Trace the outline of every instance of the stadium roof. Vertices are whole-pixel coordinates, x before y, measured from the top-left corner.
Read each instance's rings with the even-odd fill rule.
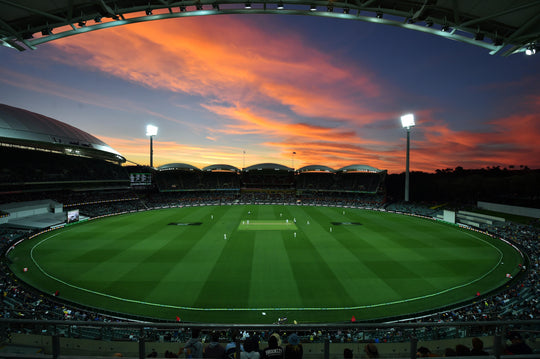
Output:
[[[432,34],[486,48],[494,54],[508,55],[540,45],[540,2],[536,0],[370,0],[357,1],[349,0],[338,1],[318,0],[313,1],[297,0],[252,0],[248,1],[220,0],[69,0],[46,1],[40,0],[1,0],[0,5],[0,44],[20,50],[33,49],[38,45],[49,41],[90,31],[119,26],[126,24],[172,18],[219,14],[283,14],[319,16],[364,21],[400,27]]]
[[[97,138],[86,132],[67,124],[49,117],[32,112],[23,109],[10,106],[4,104],[0,104],[0,142],[14,145],[18,145],[63,152],[68,154],[79,155],[104,159],[116,162],[126,162],[125,158],[109,146]]]
[[[293,169],[289,167],[283,165],[272,163],[260,163],[262,164],[258,164],[250,166],[244,169],[245,172],[257,170],[266,170],[285,171],[293,171]]]
[[[222,164],[214,164],[216,165],[211,165],[203,168],[202,170],[205,171],[224,171],[241,172],[239,171],[241,170],[236,167],[230,165]]]
[[[297,172],[328,172],[332,173],[336,171],[335,170],[327,166],[319,165],[307,165],[309,166],[305,166],[297,170]]]
[[[377,173],[384,172],[384,170],[382,170],[366,165],[349,165],[335,171],[338,172],[368,172]]]
[[[169,163],[171,164],[167,164],[157,167],[158,171],[175,170],[196,171],[201,171],[200,169],[194,166],[188,164],[182,163]]]

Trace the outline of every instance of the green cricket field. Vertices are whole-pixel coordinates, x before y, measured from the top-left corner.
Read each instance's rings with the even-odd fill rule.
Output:
[[[483,294],[504,286],[508,280],[506,274],[517,275],[522,255],[509,244],[486,235],[434,220],[379,211],[321,206],[253,205],[223,205],[164,209],[118,215],[83,222],[45,233],[20,243],[8,253],[13,273],[26,283],[47,294],[58,292],[58,298],[77,304],[122,315],[174,321],[178,316],[182,321],[213,323],[272,323],[283,317],[302,323],[317,322],[334,322],[374,320],[435,310],[474,300],[478,293]]]

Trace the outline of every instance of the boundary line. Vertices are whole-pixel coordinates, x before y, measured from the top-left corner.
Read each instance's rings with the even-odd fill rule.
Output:
[[[391,305],[406,303],[433,297],[453,291],[473,284],[483,279],[493,272],[501,263],[503,258],[503,252],[491,243],[471,233],[464,232],[469,236],[486,243],[496,249],[499,253],[499,259],[496,265],[490,270],[483,275],[469,282],[437,292],[421,296],[389,302],[366,305],[342,307],[280,307],[276,308],[270,307],[248,308],[206,308],[172,305],[148,302],[125,298],[103,293],[74,285],[58,278],[46,272],[37,262],[34,257],[34,250],[41,245],[50,239],[64,233],[63,231],[45,238],[33,246],[30,252],[30,256],[32,261],[41,272],[47,277],[72,288],[85,292],[104,297],[120,301],[156,307],[182,310],[199,311],[276,311],[280,310],[293,311],[336,311],[355,310],[373,308]],[[72,228],[65,231],[73,230]]]

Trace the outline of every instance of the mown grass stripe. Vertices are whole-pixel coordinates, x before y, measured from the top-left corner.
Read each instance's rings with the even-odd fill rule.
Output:
[[[150,313],[146,315],[162,315],[161,312],[166,317],[171,318],[171,313],[175,313],[182,310],[193,312],[234,312],[243,311],[250,312],[262,310],[278,312],[289,311],[299,312],[304,311],[311,312],[324,311],[356,311],[353,313],[358,314],[357,310],[361,310],[379,308],[385,308],[382,312],[379,310],[361,311],[362,315],[366,316],[379,314],[386,315],[394,311],[393,306],[407,309],[414,308],[413,310],[420,309],[431,303],[433,298],[433,303],[448,300],[447,298],[452,297],[451,302],[456,294],[460,293],[455,300],[462,300],[464,293],[470,293],[477,288],[477,283],[481,283],[482,288],[493,288],[493,285],[498,285],[504,282],[504,276],[505,270],[511,271],[516,267],[519,257],[509,248],[506,252],[504,260],[505,265],[494,266],[484,276],[465,283],[461,286],[454,286],[446,288],[442,291],[439,291],[422,296],[412,296],[402,300],[373,302],[367,304],[356,301],[353,306],[349,306],[345,303],[334,302],[332,306],[310,306],[306,304],[294,305],[292,302],[280,307],[268,305],[255,306],[251,301],[253,290],[249,289],[249,295],[250,299],[244,307],[237,307],[219,306],[203,308],[193,302],[179,301],[169,301],[163,298],[157,301],[159,294],[155,297],[151,296],[137,298],[133,300],[109,293],[104,293],[84,287],[87,283],[91,283],[90,279],[86,282],[76,283],[67,281],[58,277],[55,272],[43,272],[43,275],[36,284],[47,283],[48,288],[57,288],[63,285],[62,293],[70,293],[81,292],[77,297],[81,297],[83,303],[88,304],[85,300],[91,297],[94,302],[108,306],[110,308],[111,303],[117,303],[114,307],[120,310],[136,310],[140,313]],[[203,226],[198,230],[190,232],[190,236],[195,236],[197,244],[196,250],[193,254],[198,253],[218,243],[217,241],[223,241],[222,232],[230,230],[231,238],[242,239],[234,230],[238,223],[238,219],[248,214],[248,208],[251,209],[251,215],[257,218],[263,215],[266,217],[273,212],[273,216],[277,217],[282,210],[281,208],[277,211],[275,206],[266,206],[263,211],[257,209],[257,206],[230,206],[216,207],[212,206],[210,210],[204,207],[200,207],[180,210],[181,212],[187,209],[189,218],[205,218]],[[330,235],[327,226],[327,218],[352,218],[364,224],[355,229],[356,230],[370,226],[369,222],[370,216],[365,214],[364,211],[357,211],[346,209],[347,213],[344,216],[339,209],[331,208],[326,208],[332,212],[327,214],[326,219],[316,214],[321,211],[320,207],[315,208],[303,207],[291,207],[289,215],[295,216],[304,220],[309,217],[313,222],[320,222],[318,230],[316,226],[306,226],[306,222],[301,222],[301,227],[298,234],[302,233],[310,237],[310,240],[319,241],[317,251],[322,254],[335,250],[329,258],[330,263],[336,263],[340,248],[334,248],[336,241],[324,244],[324,236]],[[40,256],[39,261],[33,255],[33,249],[38,248],[41,239],[37,238],[38,246],[32,245],[30,256],[32,263],[30,272],[23,276],[27,276],[31,281],[30,276],[40,277],[34,274],[42,270],[46,267],[40,267],[41,261],[45,264],[48,260],[58,262],[58,256],[55,256],[52,250],[48,251],[47,255]],[[66,233],[66,237],[52,237],[56,239],[61,238],[62,245],[77,247],[78,236],[64,231],[58,233]],[[25,258],[21,258],[16,252],[20,253],[18,249],[15,251],[11,251],[10,255],[14,261],[14,266],[16,273],[22,272],[22,269],[17,269],[17,266],[24,265],[28,265]],[[388,243],[380,242],[379,244],[382,249],[387,249],[386,255],[395,260],[399,260],[395,257],[400,250],[399,245],[393,248],[388,248]],[[421,260],[428,252],[416,248],[423,244],[417,242],[411,241],[411,249],[413,253],[417,252],[417,260]],[[124,216],[135,226],[137,223],[137,219],[147,213],[138,213],[131,216]],[[206,222],[209,218],[209,211],[213,211],[216,223],[209,229]],[[348,230],[341,233],[341,229],[350,228],[341,226],[339,230],[336,226],[334,231],[331,236],[339,239],[341,234],[346,234]],[[405,257],[399,264],[409,266],[415,266],[415,260],[407,260],[406,255],[411,253],[404,252]],[[392,226],[398,227],[407,228],[408,222],[398,217],[395,224]],[[255,251],[253,251],[250,260],[252,265],[250,281],[252,282],[257,278],[253,276],[254,271]],[[176,272],[171,271],[165,275],[172,285],[174,283]],[[143,258],[145,254],[137,252],[144,252],[144,246],[134,249],[138,259]],[[316,313],[310,314],[295,314],[295,318],[317,317]],[[432,259],[437,260],[441,260],[440,255],[444,255],[444,251],[436,249],[433,253],[438,254]],[[395,282],[394,285],[403,285],[403,281],[395,277],[387,279]],[[144,261],[148,261],[149,265],[158,264],[153,256],[151,259],[145,257]],[[339,266],[330,269],[332,271],[341,272],[347,265]],[[486,269],[485,265],[491,262],[480,259],[478,265]],[[202,315],[200,318],[212,318],[211,321],[219,321],[218,317]],[[501,242],[489,239],[485,242],[496,243],[495,248],[501,246]],[[465,246],[468,250],[482,247],[476,243],[475,245]],[[153,291],[156,295],[159,289],[168,287],[164,284],[157,287]],[[85,225],[77,225],[69,228],[74,230],[78,227],[88,229]],[[461,231],[451,226],[451,230],[457,235]],[[194,283],[199,279],[204,282],[207,279],[203,276],[194,279]],[[358,277],[360,285],[357,286],[365,285],[366,281]],[[373,254],[376,252],[372,249],[366,247],[366,252]],[[163,239],[154,239],[154,244],[162,243]],[[129,263],[129,257],[119,257]],[[443,269],[437,275],[443,278]],[[141,282],[145,285],[146,278],[141,278]],[[327,318],[331,320],[332,317],[324,316],[321,312],[321,317]],[[197,214],[195,215],[188,210],[196,210]],[[22,243],[20,248],[27,247],[26,243]],[[342,281],[341,286],[350,290]],[[167,291],[161,292],[168,298]],[[393,216],[388,216],[387,219],[394,220]],[[449,247],[448,242],[441,247]],[[429,274],[425,274],[424,278],[430,278]],[[203,256],[194,256],[194,258],[200,259]],[[192,261],[183,259],[182,263]],[[361,233],[352,231],[352,235]],[[345,276],[339,275],[341,281]],[[259,318],[256,316],[249,316],[249,318]],[[168,213],[175,210],[162,211]],[[39,251],[42,255],[47,251]],[[473,234],[474,239],[480,238]],[[279,239],[284,242],[284,236]],[[47,247],[53,249],[56,245]],[[346,247],[340,243],[339,247]],[[411,305],[418,301],[418,305]],[[484,279],[489,277],[489,280],[484,281]],[[93,279],[96,283],[100,280]],[[374,216],[381,213],[373,213]],[[153,242],[147,242],[151,246]],[[408,242],[402,241],[403,245]],[[125,262],[119,261],[120,265]],[[351,272],[352,277],[356,274]],[[278,231],[274,234],[282,233]],[[161,275],[159,271],[155,273]],[[324,291],[319,292],[324,295]],[[181,280],[180,283],[186,283]],[[465,291],[459,289],[461,288],[465,289]],[[168,293],[174,293],[174,290]],[[159,216],[154,218],[157,220]],[[236,223],[232,223],[236,219]],[[161,235],[165,235],[164,231]],[[410,283],[414,283],[414,279]],[[126,285],[126,289],[130,286]],[[467,279],[467,276],[462,277]],[[37,272],[34,267],[38,269]],[[189,269],[195,268],[194,266]]]

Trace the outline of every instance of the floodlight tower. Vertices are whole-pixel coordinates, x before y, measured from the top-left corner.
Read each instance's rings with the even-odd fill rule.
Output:
[[[408,114],[401,116],[401,121],[402,125],[407,131],[406,159],[405,187],[404,201],[407,202],[409,201],[409,170],[410,148],[410,128],[415,125],[415,120],[413,114]]]
[[[150,138],[150,167],[153,168],[153,136],[157,135],[158,129],[158,127],[149,124],[149,125],[146,126],[146,136],[149,136]]]

